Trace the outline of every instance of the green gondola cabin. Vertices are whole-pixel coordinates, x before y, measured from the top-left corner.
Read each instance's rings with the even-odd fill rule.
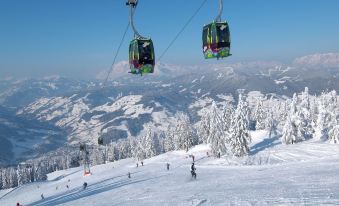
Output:
[[[231,45],[229,27],[227,22],[214,22],[216,21],[204,26],[203,29],[203,33],[202,37],[203,43],[203,51],[205,59],[218,58],[225,58],[229,56],[231,56],[230,51],[230,43]]]
[[[135,74],[141,74],[154,73],[155,59],[153,43],[151,39],[142,39],[134,38],[130,43],[129,49],[129,53],[130,73]]]

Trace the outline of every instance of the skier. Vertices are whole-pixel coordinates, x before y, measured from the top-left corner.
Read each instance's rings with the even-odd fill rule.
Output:
[[[44,196],[42,192],[41,197],[41,199],[44,200]]]
[[[194,155],[190,155],[192,156],[192,160],[194,163],[195,159],[195,156]]]
[[[22,206],[19,202],[15,205],[18,206]]]
[[[66,185],[66,188],[69,189],[69,185]]]
[[[169,170],[170,164],[168,163],[166,164],[167,170]]]
[[[143,161],[141,161],[141,165],[143,166]]]
[[[128,172],[128,178],[131,178],[131,174],[132,173]]]
[[[191,168],[191,174],[193,179],[193,176],[195,180],[196,178],[196,173],[195,171],[196,169],[193,161]]]
[[[136,167],[138,167],[138,163],[136,163]]]
[[[87,187],[87,182],[84,182],[83,187],[84,191]]]

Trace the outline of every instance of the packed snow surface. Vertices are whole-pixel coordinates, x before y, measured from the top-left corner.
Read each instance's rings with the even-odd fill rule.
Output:
[[[0,191],[0,206],[12,206],[19,202],[24,205],[50,206],[55,205],[83,206],[90,205],[222,205],[339,205],[339,146],[323,142],[309,141],[293,145],[281,145],[279,138],[268,138],[265,130],[252,133],[253,141],[251,145],[251,156],[243,158],[228,158],[224,157],[217,159],[212,156],[208,145],[199,145],[193,148],[189,152],[181,151],[170,152],[145,160],[143,166],[136,167],[136,163],[132,158],[102,165],[91,167],[92,175],[85,178],[81,167],[56,172],[49,174],[48,181],[32,183],[12,190]],[[191,160],[190,154],[195,156],[197,172],[197,179],[192,179],[190,173]],[[88,182],[88,187],[84,190],[81,184]],[[170,170],[166,171],[166,163],[170,163]],[[130,178],[126,177],[128,172],[132,173]],[[42,192],[45,198],[41,201]]]

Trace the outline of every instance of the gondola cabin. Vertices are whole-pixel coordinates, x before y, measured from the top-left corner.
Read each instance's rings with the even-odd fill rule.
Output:
[[[129,50],[129,55],[130,73],[135,74],[141,74],[154,73],[155,59],[153,43],[151,39],[141,39],[135,38],[137,39],[133,39],[130,43]]]
[[[214,22],[216,21],[204,26],[203,29],[203,33],[202,37],[203,43],[203,51],[205,59],[218,58],[224,58],[230,56],[230,42],[231,44],[230,38],[230,34],[229,27],[227,22]]]

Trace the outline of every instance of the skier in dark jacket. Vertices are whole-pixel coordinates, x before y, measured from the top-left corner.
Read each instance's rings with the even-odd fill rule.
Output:
[[[87,187],[87,182],[84,182],[83,187],[83,189],[86,189]]]
[[[196,174],[195,170],[196,170],[194,163],[192,163],[191,170],[192,179],[194,177],[196,180]]]
[[[167,170],[169,170],[170,164],[168,163],[166,164]]]

